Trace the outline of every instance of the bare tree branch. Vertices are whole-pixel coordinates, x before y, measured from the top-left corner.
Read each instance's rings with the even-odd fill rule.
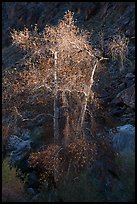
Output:
[[[33,121],[37,119],[38,117],[42,116],[46,115],[44,116],[49,116],[53,118],[55,117],[51,114],[47,114],[43,113],[37,115],[36,117],[32,118],[23,118],[23,117],[18,111],[17,107],[14,106],[16,112],[18,116],[21,116],[19,117],[23,120],[21,121]]]

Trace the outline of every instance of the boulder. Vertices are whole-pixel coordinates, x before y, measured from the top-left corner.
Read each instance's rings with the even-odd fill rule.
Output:
[[[135,84],[133,84],[133,85],[126,89],[125,89],[116,95],[116,96],[112,102],[113,104],[117,104],[122,103],[128,106],[133,109],[135,109]]]
[[[125,77],[127,79],[131,79],[135,78],[135,75],[132,73],[127,73]]]
[[[112,145],[115,151],[119,153],[122,153],[123,151],[128,153],[130,151],[134,152],[135,150],[135,127],[129,124],[126,125],[117,127],[117,131],[118,132],[114,133],[110,131],[110,137],[112,141]]]
[[[13,151],[17,149],[19,146],[19,144],[22,144],[23,140],[17,136],[16,135],[12,135],[9,137],[8,146],[9,151]]]
[[[22,161],[29,153],[31,149],[30,142],[30,140],[25,140],[27,141],[22,140],[22,139],[15,135],[11,135],[8,142],[8,150],[9,148],[11,162],[14,164],[16,164]]]
[[[96,187],[98,184],[98,189],[100,189],[104,194],[106,198],[107,202],[129,202],[129,200],[134,200],[134,194],[135,186],[134,188],[135,174],[135,127],[129,124],[128,124],[121,126],[117,127],[115,132],[111,130],[110,129],[109,138],[112,142],[111,143],[111,150],[116,153],[114,157],[111,157],[111,155],[106,148],[106,155],[102,154],[100,158],[94,161],[94,162],[91,168],[91,175],[94,176]]]
[[[127,73],[125,77],[125,80],[124,81],[127,86],[128,87],[134,84],[135,82],[135,75],[131,73]]]
[[[27,129],[23,129],[22,131],[21,138],[26,141],[27,140],[29,140],[31,136],[30,135],[30,131]]]
[[[129,124],[117,127],[117,132],[113,133],[111,131],[110,135],[112,140],[112,145],[116,153],[115,161],[117,172],[118,178],[120,179],[113,179],[112,191],[107,192],[107,197],[109,198],[108,202],[110,200],[122,202],[134,202],[135,190],[135,127]]]

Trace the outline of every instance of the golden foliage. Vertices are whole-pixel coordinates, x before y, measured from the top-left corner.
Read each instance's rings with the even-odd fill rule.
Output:
[[[42,82],[48,87],[54,91],[54,73],[55,71],[53,67],[54,59],[54,55],[57,51],[57,65],[58,89],[60,90],[64,90],[64,88],[72,90],[76,90],[82,92],[83,92],[85,83],[88,83],[91,73],[93,64],[95,59],[94,52],[91,45],[88,40],[90,34],[86,31],[80,30],[75,24],[73,17],[74,13],[70,11],[65,13],[64,18],[60,21],[56,27],[46,25],[44,30],[42,33],[38,32],[37,26],[35,26],[34,30],[30,31],[26,28],[22,31],[17,31],[13,30],[11,33],[12,40],[14,45],[15,44],[26,50],[27,54],[30,58],[30,65],[31,69],[35,68],[34,74],[33,74],[28,78],[27,76],[30,71],[26,75],[24,80],[27,81],[29,86],[40,86]],[[93,55],[89,55],[90,52]]]
[[[67,146],[65,147],[54,144],[49,145],[44,151],[32,153],[31,154],[28,161],[31,167],[36,168],[41,172],[40,179],[41,182],[47,181],[49,182],[52,176],[53,178],[54,176],[55,182],[60,182],[65,176],[71,172],[75,175],[80,173],[82,169],[90,165],[95,160],[96,156],[96,144],[86,140],[85,138],[77,138]]]

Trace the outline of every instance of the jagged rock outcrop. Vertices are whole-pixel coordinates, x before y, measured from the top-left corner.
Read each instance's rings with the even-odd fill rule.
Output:
[[[129,108],[135,109],[135,86],[133,83],[133,85],[129,87],[126,89],[125,89],[119,93],[118,93],[116,97],[114,98],[113,103],[117,104],[121,103],[126,104],[124,105],[131,107]]]

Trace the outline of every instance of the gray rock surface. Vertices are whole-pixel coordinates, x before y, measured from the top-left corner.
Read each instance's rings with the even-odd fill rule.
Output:
[[[129,124],[126,125],[117,127],[117,132],[115,133],[110,132],[110,136],[112,140],[112,145],[114,148],[116,152],[122,153],[123,151],[128,153],[128,151],[130,151],[134,152],[135,150],[135,127]]]
[[[8,146],[8,147],[10,154],[10,158],[12,163],[16,164],[24,159],[29,153],[31,149],[30,142],[30,140],[25,140],[27,141],[22,140],[22,139],[15,135],[11,135],[9,139]]]
[[[114,98],[113,103],[117,104],[120,103],[126,104],[128,106],[133,109],[135,109],[135,86],[133,83],[133,85],[126,89],[125,89],[119,93],[118,93],[116,97]]]
[[[114,150],[118,153],[116,158],[115,159],[115,160],[117,167],[118,180],[113,180],[113,182],[112,191],[108,192],[107,193],[108,201],[111,200],[116,201],[118,200],[122,202],[134,202],[135,188],[135,127],[129,124],[128,124],[121,126],[117,127],[117,132],[115,133],[110,132],[110,135],[112,139],[112,143]]]

